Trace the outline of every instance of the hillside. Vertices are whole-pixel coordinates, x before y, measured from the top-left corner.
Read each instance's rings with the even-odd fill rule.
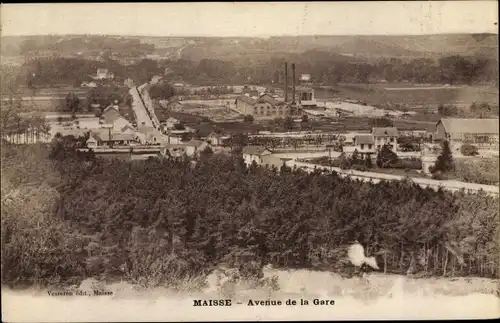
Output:
[[[93,49],[99,49],[92,44],[99,44],[101,49],[118,49],[128,45],[137,46],[138,41],[144,45],[144,50],[150,50],[153,45],[156,52],[166,48],[183,48],[183,58],[198,60],[205,58],[215,58],[222,59],[242,55],[269,55],[277,52],[298,53],[314,49],[327,50],[341,54],[350,54],[365,57],[405,57],[440,56],[453,54],[472,55],[479,53],[491,56],[496,56],[498,45],[498,35],[492,34],[444,34],[440,35],[381,36],[279,36],[267,38],[227,38],[213,37],[209,38],[179,37],[95,36],[12,36],[2,37],[2,55],[18,55],[35,45],[45,50],[61,50],[66,51],[72,49],[84,50],[81,44],[86,44]]]

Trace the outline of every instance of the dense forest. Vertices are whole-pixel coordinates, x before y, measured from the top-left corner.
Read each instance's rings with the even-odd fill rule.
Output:
[[[452,193],[421,188],[407,181],[374,184],[340,178],[335,173],[323,174],[319,171],[311,174],[285,167],[277,168],[244,167],[242,158],[236,155],[204,154],[195,162],[188,160],[151,159],[144,161],[130,161],[96,158],[93,153],[77,153],[74,149],[79,143],[70,136],[56,139],[50,146],[3,146],[1,154],[2,178],[2,283],[14,286],[38,284],[63,284],[76,283],[85,277],[119,278],[152,284],[174,284],[178,279],[202,275],[215,266],[224,263],[246,269],[249,275],[256,274],[267,263],[286,268],[332,269],[339,260],[337,249],[357,238],[371,255],[375,255],[383,272],[441,276],[499,276],[499,230],[498,199],[481,194]]]
[[[173,76],[197,83],[197,77],[201,77],[205,82],[219,80],[245,82],[250,80],[256,84],[282,83],[284,79],[283,65],[285,61],[294,62],[297,67],[297,76],[301,73],[310,73],[313,82],[331,85],[338,83],[369,83],[383,80],[396,83],[406,81],[413,83],[471,84],[496,82],[498,77],[498,64],[496,60],[483,56],[463,56],[457,55],[444,57],[437,60],[422,58],[407,60],[396,58],[381,59],[375,62],[369,62],[359,59],[353,59],[329,52],[317,50],[312,50],[299,54],[289,54],[271,58],[261,62],[251,62],[241,66],[235,62],[212,59],[204,59],[198,62],[186,60],[166,60],[160,61],[159,65],[171,69]]]
[[[383,59],[369,63],[362,60],[354,60],[318,50],[314,50],[299,54],[288,54],[282,57],[274,57],[262,62],[251,62],[240,67],[233,62],[216,59],[203,59],[199,61],[166,59],[158,61],[149,59],[144,59],[132,65],[122,65],[118,61],[108,58],[103,61],[96,61],[74,58],[41,58],[28,61],[16,71],[7,71],[7,75],[2,75],[2,82],[10,89],[15,84],[23,86],[47,86],[57,83],[79,84],[83,81],[89,80],[97,68],[106,67],[121,80],[129,77],[137,83],[147,82],[153,75],[164,75],[165,69],[169,71],[169,80],[181,80],[194,84],[242,84],[247,82],[258,84],[282,83],[284,79],[283,65],[285,61],[297,63],[297,76],[301,73],[311,73],[313,82],[329,85],[340,83],[366,83],[383,81],[399,83],[405,81],[417,83],[465,84],[469,85],[489,83],[498,85],[498,64],[496,60],[481,56],[450,56],[435,60],[424,58],[405,60],[399,58]]]

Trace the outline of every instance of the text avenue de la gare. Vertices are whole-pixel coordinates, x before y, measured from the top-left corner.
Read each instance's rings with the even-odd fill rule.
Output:
[[[301,305],[328,306],[335,305],[335,301],[326,299],[313,299],[312,301],[305,299],[296,300],[294,299],[289,299],[285,301],[279,300],[255,300],[249,299],[248,301],[244,302],[241,301],[235,302],[229,299],[210,299],[206,300],[198,299],[193,301],[193,306],[209,306],[231,306],[234,304],[245,304],[248,306],[288,306]]]

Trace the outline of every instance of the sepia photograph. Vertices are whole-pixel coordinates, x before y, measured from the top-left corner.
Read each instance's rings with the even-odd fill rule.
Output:
[[[252,321],[303,320],[500,319],[499,106],[498,1],[171,2],[167,3],[38,3],[0,4],[1,276],[2,322]]]

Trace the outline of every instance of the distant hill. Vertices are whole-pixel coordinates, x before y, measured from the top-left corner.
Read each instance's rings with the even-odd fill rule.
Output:
[[[178,48],[180,57],[199,61],[204,58],[214,58],[228,60],[235,58],[253,57],[264,59],[279,53],[299,53],[312,50],[321,50],[348,56],[355,56],[368,58],[391,57],[438,57],[457,54],[465,56],[479,54],[496,57],[498,52],[498,34],[444,34],[442,35],[390,36],[286,36],[263,38],[253,38],[233,37],[229,38],[213,37],[182,37],[96,36],[83,35],[53,36],[8,36],[2,37],[1,48],[3,55],[8,56],[20,55],[22,51],[29,49],[29,45],[37,44],[38,49],[71,51],[74,46],[77,51],[85,51],[85,44],[89,41],[89,50],[96,50],[96,44],[102,49],[123,50],[123,46],[140,43],[146,46],[154,46],[154,50],[161,54],[164,48]]]

